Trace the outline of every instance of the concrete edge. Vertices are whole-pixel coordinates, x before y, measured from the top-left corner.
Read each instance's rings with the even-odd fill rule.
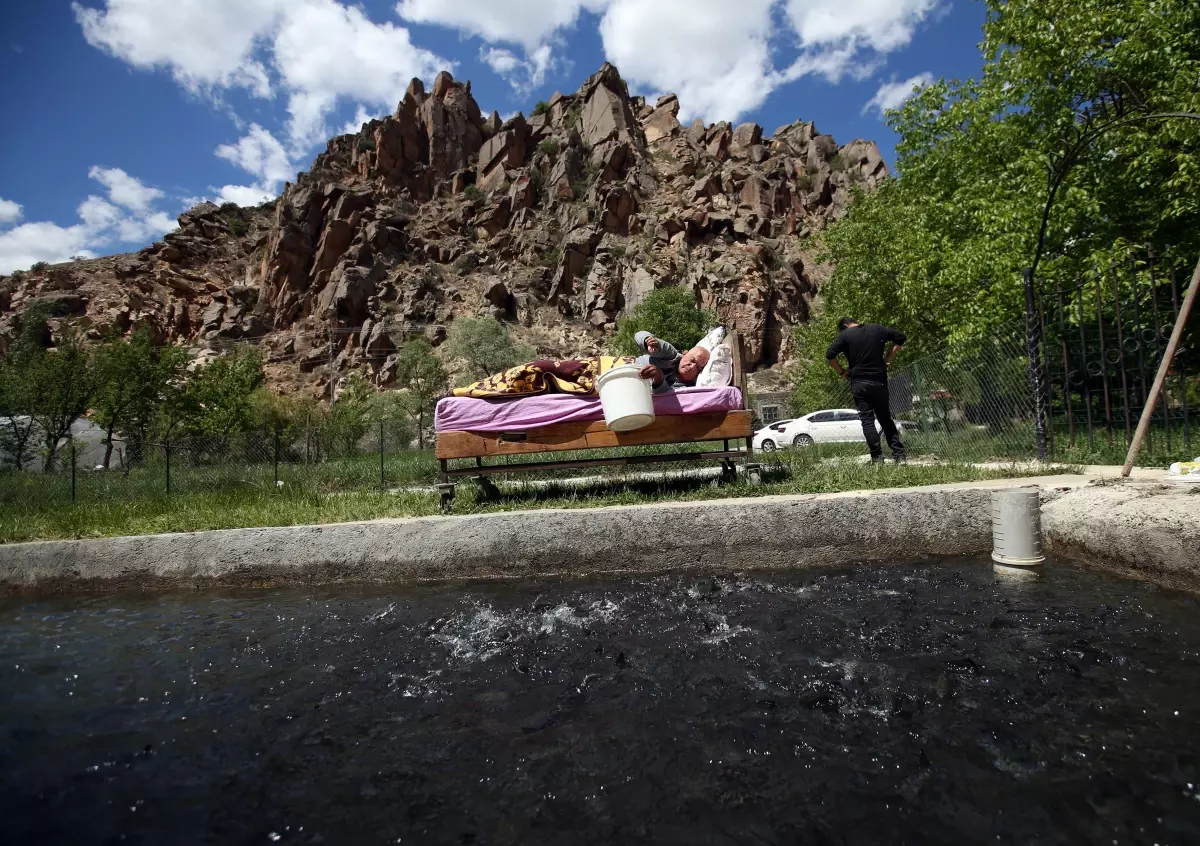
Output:
[[[1167,518],[1154,524],[1139,519],[1137,487],[1092,487],[1085,476],[1054,476],[888,490],[728,499],[583,509],[554,509],[461,516],[390,519],[345,524],[238,529],[191,533],[0,545],[0,594],[294,584],[411,583],[438,580],[675,571],[821,567],[856,562],[910,561],[931,556],[987,553],[991,547],[991,492],[1008,487],[1038,486],[1043,492],[1043,520],[1048,545],[1057,553],[1101,561],[1107,566],[1178,584],[1197,580],[1193,540],[1200,534],[1198,509],[1164,494],[1155,501]],[[1128,508],[1127,518],[1107,528],[1092,525],[1107,520],[1107,507]],[[1116,526],[1133,535],[1116,544],[1111,536]]]

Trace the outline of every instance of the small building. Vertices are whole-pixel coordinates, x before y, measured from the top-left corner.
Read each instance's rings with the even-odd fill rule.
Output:
[[[752,392],[749,396],[749,403],[753,416],[755,426],[766,425],[790,417],[789,392],[782,391],[774,392]]]

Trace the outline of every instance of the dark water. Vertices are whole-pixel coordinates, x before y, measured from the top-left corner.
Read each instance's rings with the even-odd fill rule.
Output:
[[[241,592],[3,602],[0,606],[0,838],[6,843],[605,843],[768,844],[1005,843],[1200,843],[1200,609],[1189,595],[1052,566],[1035,586],[996,582],[986,562],[956,560],[939,564],[702,579],[693,576],[402,589]]]

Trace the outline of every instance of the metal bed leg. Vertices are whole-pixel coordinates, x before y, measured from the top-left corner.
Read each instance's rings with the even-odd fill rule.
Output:
[[[436,486],[439,494],[440,502],[440,509],[442,513],[450,513],[455,493],[455,485],[449,481],[449,477],[447,473],[448,467],[448,463],[446,459],[439,459],[440,468],[439,477],[439,481]]]
[[[745,459],[744,468],[750,484],[757,486],[763,484],[762,470],[761,466],[755,459],[751,437],[746,439]]]

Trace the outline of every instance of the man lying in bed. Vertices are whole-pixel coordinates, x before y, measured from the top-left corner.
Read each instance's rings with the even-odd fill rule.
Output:
[[[682,354],[671,344],[643,331],[635,334],[635,341],[644,354],[635,363],[642,366],[641,377],[653,380],[653,392],[657,394],[665,393],[677,387],[693,386],[709,359],[709,351],[702,346],[697,346]]]

